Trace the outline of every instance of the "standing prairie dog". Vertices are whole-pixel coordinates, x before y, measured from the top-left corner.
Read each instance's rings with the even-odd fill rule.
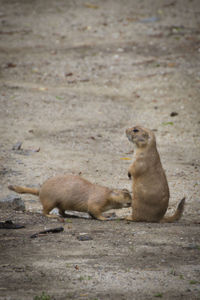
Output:
[[[53,177],[44,182],[39,190],[31,188],[18,186],[8,186],[9,189],[14,191],[18,193],[26,193],[35,195],[39,196],[40,201],[43,207],[43,215],[50,217],[57,217],[57,216],[49,214],[52,209],[58,208],[60,216],[66,217],[65,210],[72,210],[82,212],[86,212],[90,214],[93,218],[100,220],[108,220],[102,216],[102,212],[106,211],[110,209],[117,209],[131,206],[131,197],[129,191],[125,189],[123,190],[111,189],[95,184],[93,184],[79,176],[69,175],[61,175],[59,176]]]
[[[134,143],[135,149],[133,164],[129,167],[128,174],[129,178],[132,178],[133,182],[132,216],[125,218],[131,221],[162,222],[171,222],[179,220],[182,215],[184,209],[185,197],[181,200],[173,216],[165,217],[164,216],[167,210],[170,196],[167,179],[161,163],[159,154],[157,150],[155,135],[151,130],[138,126],[126,129],[126,134],[130,142]]]

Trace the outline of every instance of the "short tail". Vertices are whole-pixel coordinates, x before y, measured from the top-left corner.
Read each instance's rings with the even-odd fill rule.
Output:
[[[172,216],[163,217],[160,222],[163,223],[171,223],[179,220],[181,217],[183,213],[185,204],[185,196],[179,203],[177,208],[175,212]]]
[[[37,189],[30,188],[26,187],[18,186],[9,185],[8,188],[11,190],[21,194],[25,193],[32,194],[38,196],[39,196],[39,190]]]

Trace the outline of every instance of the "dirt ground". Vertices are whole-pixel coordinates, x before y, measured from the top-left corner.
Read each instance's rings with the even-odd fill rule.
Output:
[[[22,196],[26,206],[26,213],[0,210],[0,221],[11,220],[26,227],[16,230],[0,230],[0,300],[43,300],[86,299],[90,300],[117,299],[200,299],[200,237],[199,233],[200,215],[200,154],[200,101],[199,97],[200,77],[200,0],[126,0],[90,1],[82,0],[4,1],[0,0],[0,175],[1,199],[13,193],[7,189],[9,183],[37,186],[50,176],[61,173],[80,174],[92,182],[112,187],[132,189],[126,170],[131,163],[132,147],[125,135],[125,128],[138,124],[154,129],[161,158],[169,183],[171,194],[168,214],[172,214],[181,198],[186,195],[186,205],[184,215],[178,223],[170,224],[131,223],[121,220],[102,222],[90,219],[66,219],[64,224],[41,216],[41,205],[36,197],[29,195]],[[60,226],[65,227],[62,233],[43,235],[31,240],[31,233]],[[130,215],[131,209],[115,210],[117,216]],[[12,150],[16,142],[22,142],[22,150]],[[79,237],[85,234],[92,239],[80,242]]]

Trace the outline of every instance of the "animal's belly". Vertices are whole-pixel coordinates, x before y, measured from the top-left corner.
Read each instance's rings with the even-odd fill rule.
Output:
[[[157,178],[153,180],[153,178],[147,178],[147,180],[140,181],[138,182],[136,181],[133,186],[133,194],[134,198],[144,202],[151,203],[164,202],[168,201],[169,196],[168,185],[164,182],[158,180]]]
[[[60,203],[61,206],[63,210],[72,210],[82,212],[87,212],[87,202],[84,198],[78,197],[73,197],[75,198],[61,199],[57,202]]]

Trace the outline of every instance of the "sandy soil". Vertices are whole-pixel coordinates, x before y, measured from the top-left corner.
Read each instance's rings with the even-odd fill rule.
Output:
[[[23,196],[26,206],[26,213],[0,210],[0,220],[10,220],[25,225],[25,229],[0,231],[0,300],[42,300],[87,299],[92,300],[113,299],[200,299],[200,242],[199,229],[200,219],[199,176],[200,162],[200,103],[199,98],[200,76],[200,2],[196,0],[152,0],[66,1],[62,0],[6,1],[0,0],[0,175],[1,199],[12,193],[6,188],[9,183],[37,186],[50,176],[60,173],[81,174],[90,181],[111,187],[132,189],[126,171],[131,161],[132,147],[125,135],[125,129],[136,124],[140,124],[155,130],[159,150],[169,183],[171,194],[169,214],[173,213],[179,200],[185,195],[187,201],[184,215],[178,223],[166,224],[128,223],[124,221],[101,222],[89,219],[67,219],[64,225],[55,220],[49,220],[41,215],[41,206],[37,198],[29,195]],[[60,226],[64,226],[64,232],[31,238],[32,233]],[[124,216],[130,213],[130,208],[116,211],[117,216]],[[80,241],[79,236],[85,232],[92,240]],[[20,151],[11,149],[18,141],[23,143]]]

